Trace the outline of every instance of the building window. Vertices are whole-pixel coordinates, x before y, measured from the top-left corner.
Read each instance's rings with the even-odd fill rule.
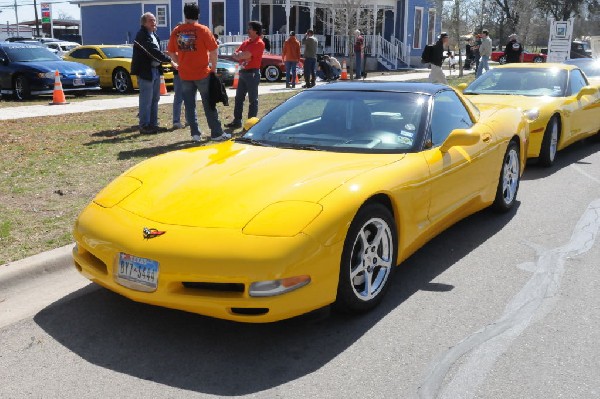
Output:
[[[226,31],[225,28],[225,9],[223,1],[212,1],[211,4],[211,19],[212,29],[213,33],[220,35],[224,35]]]
[[[417,49],[421,49],[422,26],[423,11],[423,7],[415,7],[414,21],[413,42],[413,48]]]
[[[161,5],[156,7],[156,15],[157,27],[167,27],[167,6]]]
[[[429,10],[428,19],[428,44],[432,44],[436,42],[435,32],[436,18],[436,11],[435,9],[431,9]]]

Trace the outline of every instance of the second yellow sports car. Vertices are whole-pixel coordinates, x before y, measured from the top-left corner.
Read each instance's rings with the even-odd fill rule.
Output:
[[[90,66],[95,69],[100,78],[100,86],[103,88],[113,88],[118,92],[123,93],[130,92],[138,88],[137,79],[136,75],[131,75],[131,62],[133,51],[132,46],[120,45],[87,45],[78,47],[66,54],[63,59],[70,61],[75,61]],[[166,87],[173,86],[173,73],[171,64],[165,63],[162,66]]]
[[[466,216],[491,205],[499,211],[507,211],[515,204],[527,146],[527,121],[519,110],[495,106],[479,110],[448,86],[435,84],[358,82],[329,84],[304,91],[272,110],[240,139],[168,153],[148,160],[130,169],[103,189],[78,217],[74,229],[76,244],[73,254],[76,268],[88,279],[136,301],[244,322],[269,322],[296,316],[333,303],[345,311],[362,312],[378,305],[389,286],[394,267],[447,227]]]
[[[600,94],[598,85],[591,85],[584,74],[576,66],[563,64],[511,64],[495,68],[481,76],[464,89],[464,94],[477,105],[490,104],[500,104],[520,108],[530,116],[530,140],[527,158],[537,158],[543,166],[552,166],[557,152],[576,141],[600,133]]]

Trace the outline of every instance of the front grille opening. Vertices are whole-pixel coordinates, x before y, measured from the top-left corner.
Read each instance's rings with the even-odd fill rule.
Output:
[[[105,275],[109,274],[108,273],[107,266],[102,260],[98,258],[88,251],[85,251],[80,254],[84,261],[84,265],[90,266],[97,271]],[[78,266],[81,267],[81,265]]]
[[[268,313],[270,309],[266,308],[231,308],[231,312],[235,314],[253,316],[263,315]]]
[[[185,288],[203,290],[222,292],[244,293],[245,287],[243,283],[219,283],[197,282],[182,282],[182,284]]]

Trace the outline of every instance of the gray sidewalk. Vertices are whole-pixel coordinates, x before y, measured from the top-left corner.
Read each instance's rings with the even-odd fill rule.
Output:
[[[73,102],[69,104],[57,106],[43,105],[19,106],[0,108],[0,120],[7,120],[27,118],[31,117],[50,116],[115,109],[138,107],[138,95],[127,96],[96,100],[92,99],[83,101]],[[393,74],[378,72],[370,72],[367,80],[402,81],[421,79],[427,79],[429,72],[427,69],[402,74]],[[285,82],[275,84],[261,84],[259,87],[259,95],[263,95],[271,93],[291,92],[295,89],[285,89]],[[172,92],[167,96],[161,96],[160,100],[160,104],[169,104],[173,102],[173,96]],[[235,89],[228,88],[227,91],[231,101],[235,96]],[[448,77],[450,76],[448,71],[444,71]],[[324,82],[317,82],[318,85],[327,83]],[[473,72],[471,71],[465,71],[465,74]],[[452,72],[455,75],[459,72]]]

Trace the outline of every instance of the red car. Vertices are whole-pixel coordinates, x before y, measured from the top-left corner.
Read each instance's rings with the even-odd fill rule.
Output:
[[[264,53],[262,58],[261,69],[261,74],[263,78],[270,82],[280,81],[285,74],[285,66],[281,56],[267,53]],[[230,42],[219,45],[218,56],[220,59],[233,60],[233,55],[237,49],[241,44],[241,42]],[[302,76],[303,74],[303,63],[299,62],[297,65],[297,75]]]
[[[540,53],[530,53],[526,51],[523,51],[523,62],[527,62],[540,63],[546,62],[547,55]],[[501,65],[506,64],[506,58],[503,51],[494,51],[491,55],[491,61],[495,61],[500,63]]]

